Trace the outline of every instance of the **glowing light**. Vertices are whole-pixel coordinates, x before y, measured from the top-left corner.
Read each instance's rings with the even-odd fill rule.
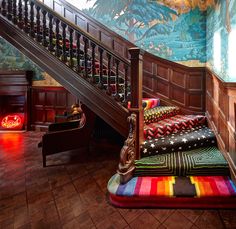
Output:
[[[236,68],[235,64],[236,56],[236,29],[233,29],[230,33],[228,39],[228,74],[230,78],[234,78],[236,81]]]
[[[214,33],[213,42],[213,46],[214,54],[213,52],[214,63],[214,67],[219,73],[221,70],[221,36],[219,31],[218,31]]]
[[[69,3],[73,5],[79,9],[88,9],[92,7],[93,7],[93,6],[95,2],[95,0],[88,0],[90,1],[86,0],[79,0],[81,1],[75,0],[70,0]]]
[[[8,129],[12,129],[21,128],[23,124],[23,120],[22,119],[19,115],[15,114],[11,115],[8,115],[4,117],[3,118],[1,122],[1,126],[4,128]]]

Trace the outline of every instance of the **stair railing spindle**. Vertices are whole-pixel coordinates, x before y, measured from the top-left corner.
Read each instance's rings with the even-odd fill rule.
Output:
[[[43,21],[42,32],[42,39],[43,39],[42,43],[44,47],[47,47],[48,45],[47,38],[47,34],[48,30],[47,32],[46,16],[47,13],[44,9],[42,12],[43,16],[43,20],[42,23]]]
[[[62,29],[62,60],[63,62],[67,62],[67,58],[66,45],[66,29],[67,25],[65,23],[61,23]]]
[[[16,0],[13,0],[13,19],[12,20],[14,24],[17,24],[17,4]]]
[[[124,92],[123,105],[126,106],[127,106],[128,100],[127,102],[128,87],[128,66],[124,64],[125,73],[124,84]]]
[[[58,59],[61,55],[61,51],[60,38],[60,29],[59,27],[60,21],[57,17],[55,20],[56,26],[55,30],[56,34],[56,39],[55,50],[55,54],[57,58],[58,56]]]
[[[107,53],[107,57],[108,63],[107,65],[108,69],[107,86],[107,88],[106,92],[109,96],[110,95],[112,94],[111,85],[111,54]]]
[[[115,84],[116,86],[115,87],[116,91],[115,98],[117,101],[120,101],[120,97],[119,92],[120,88],[119,90],[119,67],[120,61],[116,59],[115,61],[116,69],[116,75]]]
[[[81,71],[80,56],[80,40],[81,34],[77,32],[76,35],[76,40],[77,38],[76,43],[76,60],[77,58],[76,68],[77,72],[80,72]]]
[[[18,24],[19,28],[21,28],[22,30],[23,26],[23,13],[22,4],[22,0],[19,0],[18,5]]]
[[[8,1],[7,10],[7,18],[10,20],[12,20],[12,16],[13,4],[12,0],[8,0],[7,3]]]
[[[35,25],[34,20],[34,2],[31,1],[30,4],[30,35],[33,37],[35,37],[35,33],[34,26]]]
[[[2,6],[1,8],[3,9],[1,9],[3,17],[4,16],[8,15],[7,14],[6,4],[7,6],[6,1],[7,0],[3,0],[2,3],[1,7]]]
[[[38,6],[36,6],[36,12],[37,10],[36,15],[36,27],[37,37],[37,41],[40,42],[42,41],[41,30],[41,26],[40,13],[40,9],[42,9]]]
[[[29,33],[28,16],[28,0],[24,0],[24,31],[27,33]]]
[[[95,75],[96,73],[95,58],[95,52],[96,44],[92,42],[91,41],[92,53],[92,67],[91,65],[92,69],[92,73],[91,71],[92,74],[91,83],[96,83]]]
[[[85,78],[88,78],[88,54],[89,40],[85,37],[83,37],[84,45],[84,74]]]
[[[49,43],[48,50],[52,52],[53,50],[54,52],[53,37],[53,15],[51,14],[48,15],[49,19]]]
[[[73,57],[74,59],[73,46],[73,38],[74,30],[71,28],[69,28],[69,59],[70,57],[69,65],[72,69],[74,66]]]
[[[104,50],[100,47],[98,48],[99,54],[99,81],[98,86],[101,90],[102,89],[104,88],[103,81],[103,54]]]

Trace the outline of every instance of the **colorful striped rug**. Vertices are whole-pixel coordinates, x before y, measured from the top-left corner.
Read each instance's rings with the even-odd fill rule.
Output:
[[[170,176],[148,177],[135,177],[125,184],[120,184],[120,178],[118,174],[116,174],[108,181],[108,187],[110,202],[116,206],[123,207],[172,207],[211,208],[236,208],[236,186],[228,176],[196,176],[182,177]]]

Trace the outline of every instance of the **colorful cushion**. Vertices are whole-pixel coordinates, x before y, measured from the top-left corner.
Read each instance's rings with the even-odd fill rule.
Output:
[[[183,130],[193,128],[200,125],[205,125],[206,121],[206,117],[201,115],[177,115],[167,119],[165,119],[155,123],[151,123],[147,125],[144,125],[144,139],[150,139],[157,138],[182,131]]]
[[[156,156],[145,157],[139,160],[135,161],[135,176],[151,176],[174,175],[182,176],[193,175],[229,175],[229,167],[227,162],[220,151],[214,146],[212,147],[205,147],[188,151],[181,152],[177,152],[155,155]]]
[[[198,148],[206,146],[212,146],[216,145],[216,138],[214,134],[210,129],[205,126],[197,126],[194,128],[189,129],[185,130],[180,131],[182,132],[174,133],[169,135],[154,139],[150,140],[146,140],[141,147],[141,153],[142,157],[145,157],[160,154],[173,152],[178,151],[184,151]]]
[[[143,98],[142,101],[142,105],[144,109],[145,110],[153,108],[160,106],[160,99],[158,98]],[[129,100],[128,103],[127,108],[130,109],[131,107],[131,103]]]
[[[148,109],[147,108],[144,112],[144,123],[147,124],[157,122],[164,119],[174,116],[180,113],[180,109],[178,107],[172,106],[159,106],[154,108]]]

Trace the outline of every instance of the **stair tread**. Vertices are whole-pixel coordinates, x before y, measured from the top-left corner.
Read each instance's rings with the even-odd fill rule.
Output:
[[[141,147],[141,156],[144,157],[160,154],[173,152],[176,151],[182,151],[194,149],[206,146],[211,146],[216,145],[216,138],[213,132],[208,127],[204,126],[196,126],[195,128],[179,131],[181,132],[171,134],[169,135],[154,139],[144,141],[143,145]]]
[[[169,176],[147,177],[134,177],[125,184],[121,184],[119,175],[115,174],[108,182],[108,190],[111,203],[117,206],[124,207],[146,207],[150,206],[157,207],[182,207],[201,208],[205,207],[212,208],[227,207],[236,208],[236,187],[232,180],[227,176],[197,176],[181,177]]]
[[[156,156],[145,157],[135,161],[135,169],[134,176],[140,176],[173,175],[181,176],[196,175],[229,175],[230,173],[228,164],[221,152],[217,148],[215,145],[210,147],[205,147],[197,149],[186,151],[178,151],[170,153],[155,155]]]
[[[176,115],[180,113],[180,108],[179,108],[175,106],[159,106],[157,107],[145,110],[144,113],[144,122],[145,124],[149,124],[152,123],[157,122],[164,119],[169,118]]]
[[[206,121],[206,117],[202,115],[175,115],[175,116],[159,121],[155,123],[151,123],[147,125],[144,125],[144,139],[151,139],[160,137],[171,134],[172,133],[176,133],[181,131],[185,129],[189,129],[200,125],[204,125]]]

